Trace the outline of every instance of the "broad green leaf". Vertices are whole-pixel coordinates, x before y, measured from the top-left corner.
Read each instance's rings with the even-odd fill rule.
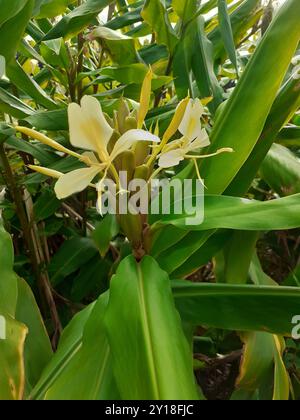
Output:
[[[249,188],[270,148],[275,140],[278,133],[283,126],[289,121],[300,106],[300,82],[291,77],[280,90],[273,105],[264,127],[263,131],[250,156],[236,175],[234,179],[226,190],[226,194],[239,196],[245,194]]]
[[[61,203],[57,198],[53,190],[49,188],[45,188],[42,192],[41,196],[35,201],[33,211],[34,209],[34,217],[36,222],[39,222],[51,216],[61,207]]]
[[[101,75],[106,76],[113,79],[118,81],[124,84],[142,84],[149,69],[145,64],[139,63],[135,63],[126,66],[112,67],[106,67],[101,70]],[[153,75],[152,86],[152,90],[156,90],[163,85],[170,83],[172,81],[172,77],[168,76],[161,76]]]
[[[33,110],[25,116],[23,114],[23,119],[29,123],[33,127],[38,130],[53,131],[68,130],[68,123],[67,108],[63,108],[63,109],[51,111],[34,112]],[[116,99],[108,100],[105,99],[101,101],[103,111],[109,114],[113,114],[113,110],[118,108],[119,102],[120,104],[120,99]],[[0,90],[0,100],[1,98],[1,88]],[[0,110],[1,108],[1,101],[0,103]]]
[[[139,58],[135,46],[135,39],[118,32],[103,26],[94,29],[90,35],[90,39],[99,39],[107,48],[112,58],[113,62],[123,65],[131,64],[139,62]]]
[[[230,15],[230,24],[232,29],[233,37],[235,45],[239,43],[247,33],[247,32],[260,18],[262,14],[262,8],[259,8],[261,1],[259,0],[244,0]],[[224,61],[227,55],[222,37],[221,30],[220,26],[216,26],[208,35],[209,40],[213,43],[214,49],[214,59],[217,61],[221,60]]]
[[[204,21],[203,17],[198,17],[190,22],[185,29],[180,41],[175,51],[173,65],[174,82],[179,99],[186,97],[189,90],[195,97],[194,86],[192,82],[194,76],[199,92],[201,98],[213,97],[212,101],[208,105],[209,109],[214,113],[222,101],[222,90],[219,84],[216,76],[214,72],[213,63],[212,44],[207,38],[204,28]]]
[[[260,175],[269,185],[275,192],[282,196],[286,196],[300,192],[300,159],[285,147],[278,144],[274,144],[260,167]]]
[[[180,100],[186,97],[189,91],[193,93],[192,75],[191,71],[192,67],[192,58],[194,50],[195,42],[195,33],[192,27],[191,23],[181,38],[175,51],[174,57],[173,66],[174,81],[177,95],[179,100]]]
[[[43,41],[40,46],[40,51],[44,59],[47,64],[57,68],[64,68],[67,72],[71,64],[70,57],[65,43],[62,37],[57,39],[47,41]]]
[[[201,8],[200,9],[202,14],[206,14],[207,13],[216,7],[217,7],[217,4],[218,0],[207,0],[205,3],[201,4]]]
[[[274,343],[274,335],[263,332],[251,332],[242,334],[242,338],[245,344],[243,356],[239,376],[237,380],[237,388],[245,390],[252,393],[257,389],[265,377],[269,372],[273,365],[274,361],[273,347]]]
[[[228,8],[226,0],[218,0],[219,23],[221,35],[224,43],[225,48],[228,54],[229,58],[231,62],[234,66],[236,70],[238,76],[238,67],[237,56],[231,24],[230,17],[229,18]]]
[[[194,253],[187,258],[184,263],[179,262],[178,266],[176,268],[172,263],[170,257],[170,252],[166,251],[165,254],[161,254],[158,259],[158,260],[163,269],[164,268],[176,278],[183,278],[190,275],[196,271],[201,267],[207,264],[214,258],[216,254],[222,250],[222,249],[230,239],[234,231],[223,230],[219,230],[211,236],[199,250]]]
[[[64,13],[68,5],[75,2],[75,0],[37,0],[35,5],[34,14],[35,14],[37,19],[48,18],[52,18],[60,15]]]
[[[51,277],[51,282],[54,287],[61,282],[64,278],[78,270],[80,268],[95,256],[98,252],[92,240],[88,238],[79,238],[74,238],[64,242],[62,246],[52,259],[52,260],[49,266],[49,273]]]
[[[26,383],[27,394],[38,381],[45,367],[49,362],[52,356],[51,344],[38,307],[33,294],[29,286],[24,280],[19,278],[18,281],[18,298],[16,312],[16,319],[27,327],[28,333],[25,343],[24,356]]]
[[[28,117],[24,118],[31,126],[38,130],[54,131],[63,130],[68,130],[68,125],[67,108],[59,110],[37,112]]]
[[[119,15],[106,23],[105,26],[111,29],[115,30],[127,27],[135,24],[142,21],[143,20],[141,16],[142,6],[138,6],[140,7],[133,7],[133,9],[129,11]],[[141,2],[137,2],[136,4],[141,4]]]
[[[214,97],[213,98],[212,102],[208,104],[209,109],[214,113],[219,105],[221,105],[223,92],[215,75],[213,65],[213,53],[211,41],[206,36],[204,28],[204,21],[202,17],[200,17],[190,24],[194,26],[194,30],[197,35],[195,41],[195,52],[192,58],[192,68],[198,88],[202,98]]]
[[[256,231],[235,231],[223,250],[225,263],[223,268],[224,268],[221,279],[217,280],[229,284],[246,284],[248,280],[248,274],[251,261],[259,235]]]
[[[263,202],[233,197],[221,196],[204,196],[204,219],[201,223],[201,214],[199,219],[196,212],[192,213],[187,217],[187,214],[177,215],[151,216],[159,219],[156,226],[162,224],[171,224],[187,230],[197,230],[202,231],[219,228],[254,231],[295,229],[300,226],[300,194],[296,194],[291,196],[279,199]],[[195,225],[189,224],[188,220],[195,222]],[[200,220],[198,225],[197,220]]]
[[[280,401],[285,400],[285,401],[289,400],[290,386],[290,381],[288,373],[286,368],[284,364],[282,356],[285,349],[285,344],[284,339],[274,336],[274,346],[275,368],[275,374],[274,385],[273,400],[277,400]]]
[[[294,126],[290,126],[281,130],[277,137],[276,141],[281,144],[287,147],[292,146],[300,146],[300,127]]]
[[[278,283],[277,283],[263,271],[260,261],[256,253],[254,253],[250,266],[249,271],[249,277],[253,284],[257,285],[274,286],[278,286]]]
[[[79,274],[74,278],[72,288],[71,297],[75,302],[79,302],[86,298],[90,299],[90,296],[98,296],[105,292],[109,288],[111,264],[108,263],[108,261],[100,258],[98,254],[90,260],[88,264],[83,266],[80,270]]]
[[[109,304],[105,319],[112,354],[115,377],[122,399],[198,399],[192,366],[192,356],[181,326],[181,322],[174,306],[168,277],[151,257],[145,257],[139,264],[131,256],[122,261],[115,276],[112,280]]]
[[[67,366],[71,363],[73,359],[78,357],[78,353],[82,346],[83,330],[91,314],[95,304],[91,304],[86,308],[75,316],[65,329],[61,337],[57,351],[52,358],[50,362],[46,367],[39,381],[33,390],[30,396],[30,399],[35,400],[40,400],[44,399],[46,393],[65,370]]]
[[[101,256],[104,257],[108,251],[111,241],[116,237],[119,232],[119,226],[115,216],[113,215],[107,215],[103,220],[96,225],[95,230],[92,235],[93,240],[95,241],[96,245],[99,250]]]
[[[275,373],[274,396],[277,400],[279,395],[275,396],[277,387],[280,390],[285,389],[286,379],[288,376],[282,360],[282,355],[277,348],[278,341],[282,342],[281,337],[267,333],[255,332],[242,334],[242,338],[245,344],[245,349],[242,361],[240,374],[237,383],[239,388],[252,392],[259,388],[275,363]],[[268,285],[277,286],[279,285],[266,275],[263,271],[257,256],[255,255],[252,261],[249,274],[254,284],[259,285]],[[280,397],[286,400],[286,396],[281,392]],[[289,381],[288,379],[287,396],[289,396]]]
[[[17,301],[18,288],[17,281],[17,277],[13,270],[14,257],[14,253],[12,241],[9,234],[5,231],[0,217],[0,274],[1,272],[0,281],[0,312],[4,312],[8,314],[14,318],[16,309]]]
[[[158,243],[160,253],[159,261],[163,268],[170,273],[176,272],[176,275],[187,275],[200,266],[203,261],[202,257],[210,253],[211,242],[207,241],[212,237],[211,241],[213,241],[214,230],[205,231],[208,229],[225,228],[231,229],[260,231],[263,230],[292,229],[299,226],[298,214],[299,194],[288,197],[290,201],[281,201],[261,202],[223,196],[205,196],[204,204],[204,221],[200,224],[192,226],[186,224],[186,219],[176,215],[163,216],[154,229],[161,224],[172,224],[173,228],[169,228],[169,234],[166,235],[160,239],[161,232],[157,232],[157,236],[153,245],[153,252],[155,252],[155,244]],[[158,216],[151,216],[152,222],[157,221]],[[181,229],[190,230],[188,234],[184,235]],[[285,215],[291,211],[292,215],[291,219]],[[197,265],[197,259],[199,255],[199,265]],[[218,250],[218,243],[215,245]],[[160,248],[164,245],[164,249]],[[281,210],[277,211],[279,207]],[[208,248],[206,252],[206,245]]]
[[[287,0],[280,10],[255,52],[237,86],[215,124],[211,135],[212,145],[211,150],[216,150],[222,147],[231,147],[235,150],[234,154],[225,154],[204,161],[202,167],[202,175],[209,193],[214,194],[222,193],[232,181],[251,153],[263,129],[265,122],[298,44],[300,39],[300,27],[298,23],[298,17],[300,13],[300,3],[296,0]]]
[[[28,141],[18,138],[14,136],[10,136],[6,141],[6,143],[10,148],[18,151],[22,151],[31,155],[35,158],[40,162],[42,166],[48,166],[52,163],[55,158],[54,154],[46,149],[44,145],[37,143],[34,144]]]
[[[107,6],[115,0],[87,0],[87,1],[64,16],[62,18],[46,35],[44,39],[47,40],[61,38],[69,38],[77,34],[92,22],[100,13]]]
[[[6,22],[16,16],[25,6],[28,1],[29,0],[12,0],[8,2],[7,0],[0,0],[0,8],[1,12],[0,21],[0,27]]]
[[[174,52],[173,51],[178,41],[178,39],[172,26],[169,19],[168,13],[163,0],[146,0],[144,7],[141,13],[143,18],[156,34],[156,39],[158,44],[162,44],[167,46],[170,52]]]
[[[200,2],[193,0],[173,0],[172,3],[173,8],[176,13],[181,19],[183,24],[185,24],[191,19],[192,19],[197,11]]]
[[[55,103],[31,77],[25,73],[25,72],[18,62],[12,62],[7,66],[7,76],[13,84],[32,98],[39,104],[50,110],[56,109],[58,107]]]
[[[292,287],[263,286],[241,285],[208,284],[202,283],[197,284],[186,281],[174,281],[172,287],[176,304],[183,321],[197,325],[219,328],[228,330],[247,331],[259,331],[282,335],[291,336],[292,330],[292,320],[295,314],[299,312],[300,298],[300,289]]]
[[[186,262],[189,267],[189,260],[193,257],[197,258],[197,249],[200,253],[201,248],[206,245],[211,238],[215,231],[206,231],[202,232],[198,231],[191,231],[193,232],[184,231],[181,227],[180,229],[174,226],[170,226],[166,225],[166,226],[175,228],[172,232],[175,238],[178,237],[178,241],[172,246],[161,253],[157,259],[162,268],[170,274],[174,272],[178,273],[185,262]],[[199,268],[201,265],[202,257],[206,254],[203,252],[199,261],[199,265],[193,268]],[[191,274],[194,270],[189,269],[188,272],[185,272],[185,275]],[[160,242],[160,239],[158,235],[157,241]],[[181,235],[185,232],[189,234]],[[217,251],[219,248],[217,245]]]
[[[8,21],[7,19],[4,24],[0,26],[0,37],[1,41],[0,48],[0,55],[4,56],[7,62],[8,63],[13,57],[17,49],[19,43],[24,33],[27,24],[31,16],[34,4],[34,0],[20,0],[20,4],[24,7],[15,6],[15,10],[17,10],[17,14],[13,14]],[[4,7],[4,10],[10,10],[10,5],[6,4]],[[3,0],[0,2],[3,3]],[[12,3],[15,4],[15,1]],[[1,4],[0,6],[2,10]]]
[[[22,324],[16,321],[9,316],[5,316],[4,312],[0,309],[1,316],[4,316],[6,321],[6,339],[0,339],[0,400],[21,400],[23,396],[25,381],[25,374],[23,358],[24,345],[27,332],[27,328]]]
[[[112,370],[111,355],[110,349],[103,322],[109,296],[108,293],[98,299],[85,326],[82,339],[82,346],[76,357],[71,360],[64,371],[54,383],[47,392],[45,398],[47,400],[115,400],[120,398],[116,387]]]
[[[21,119],[33,114],[34,110],[30,107],[14,96],[2,88],[0,86],[0,109],[1,111],[9,114],[16,118]]]

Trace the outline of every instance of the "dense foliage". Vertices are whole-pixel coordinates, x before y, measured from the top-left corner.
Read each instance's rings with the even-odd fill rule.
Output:
[[[277,400],[300,399],[300,115],[300,0],[287,0],[279,7],[276,1],[237,0],[0,0],[0,389],[0,400],[151,400],[230,399]],[[102,212],[103,181],[106,176],[116,184],[118,200],[129,192],[122,185],[117,172],[125,170],[131,179],[200,180],[204,185],[204,221],[188,224],[191,214],[106,214]]]

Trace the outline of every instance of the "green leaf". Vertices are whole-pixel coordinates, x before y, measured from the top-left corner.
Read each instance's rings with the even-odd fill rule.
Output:
[[[236,70],[238,76],[238,67],[237,56],[231,24],[230,17],[228,12],[228,8],[226,0],[218,0],[218,4],[219,20],[220,31],[222,36],[225,48],[228,54],[230,60],[234,66]]]
[[[197,35],[195,41],[195,52],[192,57],[192,68],[198,88],[202,98],[207,98],[211,96],[214,98],[208,106],[210,110],[214,113],[223,100],[223,93],[214,71],[213,62],[213,52],[212,45],[205,33],[204,24],[204,20],[201,16],[191,23],[191,28]]]
[[[108,251],[110,246],[111,240],[115,238],[119,232],[119,226],[115,216],[113,215],[107,215],[102,221],[97,224],[94,233],[93,231],[92,237],[96,244],[101,256],[104,257]]]
[[[145,64],[139,63],[135,63],[126,66],[112,67],[106,67],[101,70],[101,76],[106,76],[113,79],[118,81],[124,84],[142,84],[149,69]],[[168,76],[161,76],[153,75],[152,86],[152,90],[156,90],[163,85],[170,83],[172,81],[172,77]]]
[[[1,272],[0,281],[0,312],[4,312],[8,314],[14,318],[17,304],[18,285],[17,287],[17,277],[13,270],[14,257],[14,253],[12,241],[10,236],[4,229],[2,222],[0,217],[0,250],[1,248],[0,257],[0,274]]]
[[[289,395],[289,380],[287,380],[287,393],[282,392],[282,389],[286,390],[285,384],[288,376],[282,360],[282,355],[277,349],[278,342],[284,343],[281,337],[262,332],[250,332],[252,333],[242,334],[242,339],[245,344],[245,349],[242,361],[240,375],[238,379],[238,387],[253,393],[263,382],[275,363],[275,375],[274,398],[279,399],[276,395],[276,389],[279,388],[282,399],[288,399]],[[258,257],[255,255],[251,264],[250,273],[251,280],[257,285],[269,285],[277,287],[279,285],[266,275],[263,271]]]
[[[108,341],[103,322],[109,295],[105,294],[99,298],[93,309],[84,329],[82,341],[82,346],[76,357],[71,360],[64,371],[46,393],[45,400],[51,400],[114,400],[120,399],[115,383],[112,371],[111,355]]]
[[[187,23],[190,19],[192,19],[197,11],[199,2],[194,0],[173,0],[172,3],[173,8],[176,13],[181,19],[183,24]]]
[[[38,130],[55,131],[64,130],[68,130],[68,126],[67,109],[61,109],[61,110],[37,112],[23,119],[28,122],[31,126],[36,128]]]
[[[269,185],[275,192],[282,196],[286,196],[300,192],[300,162],[299,158],[285,147],[277,144],[274,144],[260,167],[260,175]]]
[[[51,283],[55,286],[64,280],[64,278],[78,270],[80,268],[95,256],[98,252],[92,240],[88,238],[81,238],[77,237],[64,242],[60,249],[55,255],[52,260],[49,266],[49,273],[51,277]]]
[[[16,312],[16,319],[26,325],[28,331],[28,335],[25,342],[24,360],[25,364],[26,386],[27,394],[38,381],[45,367],[49,362],[52,356],[52,351],[51,344],[38,307],[33,294],[29,286],[24,280],[19,278],[18,281],[18,298]]]
[[[245,344],[243,356],[239,376],[237,380],[237,388],[245,390],[252,393],[259,387],[265,377],[272,368],[274,361],[273,347],[274,343],[274,335],[263,332],[252,332],[243,334],[241,337]]]
[[[275,368],[274,389],[273,396],[273,400],[278,401],[289,401],[290,385],[290,379],[286,368],[284,364],[282,356],[285,349],[285,344],[284,340],[279,337],[274,336],[274,346]]]
[[[7,75],[11,82],[21,90],[27,94],[39,104],[50,110],[56,109],[57,105],[29,75],[27,75],[23,69],[17,61],[12,61],[7,67]]]
[[[168,13],[164,4],[163,0],[146,0],[144,7],[141,13],[143,18],[152,29],[156,36],[157,43],[162,44],[167,46],[170,52],[174,52],[173,51],[178,41],[178,39],[173,29],[169,19]]]
[[[36,3],[34,11],[34,15],[35,15],[37,19],[50,18],[52,18],[60,15],[64,13],[69,4],[73,3],[76,1],[74,0],[37,0]]]
[[[43,190],[41,196],[38,198],[34,204],[34,212],[35,222],[39,222],[51,216],[60,208],[61,204],[61,203],[57,198],[53,190],[49,188]]]
[[[295,195],[279,199],[263,202],[233,197],[221,196],[204,196],[204,213],[199,215],[196,213],[177,215],[152,216],[152,218],[158,218],[157,225],[162,224],[170,224],[188,230],[197,230],[202,231],[219,228],[254,231],[294,229],[300,226],[300,193]],[[195,223],[194,226],[191,222]]]
[[[177,278],[183,278],[190,275],[196,271],[201,267],[209,263],[215,256],[219,252],[220,252],[225,245],[230,239],[234,231],[223,230],[219,230],[211,236],[200,248],[186,259],[183,264],[180,260],[178,265],[172,264],[172,255],[169,250],[159,256],[158,260],[160,264],[168,273]],[[180,250],[183,243],[179,243],[178,247]],[[187,235],[187,240],[190,241],[190,239]]]
[[[87,1],[64,16],[62,18],[46,35],[44,39],[45,40],[55,39],[60,38],[69,38],[77,34],[90,24],[100,13],[107,6],[115,0],[87,0]]]
[[[258,6],[260,6],[261,0],[244,0],[230,15],[230,24],[232,31],[235,46],[238,45],[240,41],[242,41],[246,34],[249,29],[253,27],[262,15],[262,8]],[[220,26],[215,27],[208,35],[209,40],[212,42],[214,49],[214,57],[215,61],[224,61],[227,56],[223,39]]]
[[[100,39],[104,44],[108,50],[114,63],[118,63],[124,65],[131,64],[139,62],[139,57],[135,47],[135,39],[128,36],[103,26],[94,29],[90,35],[90,39]]]
[[[22,151],[31,155],[35,158],[40,162],[42,166],[48,166],[52,164],[55,157],[55,155],[47,150],[45,146],[39,143],[32,143],[28,141],[18,138],[14,136],[10,136],[5,143],[11,148],[18,151]]]
[[[1,316],[5,316],[6,326],[6,339],[2,340],[0,338],[0,364],[1,368],[0,383],[0,400],[21,400],[23,396],[25,380],[25,375],[23,358],[24,344],[27,332],[27,328],[22,324],[16,321],[1,311]]]
[[[131,10],[120,15],[107,22],[105,25],[107,27],[114,30],[120,29],[134,24],[142,21],[141,13],[142,9],[142,7],[141,6],[137,7],[137,4],[139,4],[142,2],[132,3],[133,10]]]
[[[283,126],[289,121],[300,106],[300,82],[291,77],[280,90],[273,105],[264,127],[263,131],[250,156],[236,175],[234,179],[226,190],[226,194],[239,196],[245,194],[250,187],[253,180],[272,145],[275,140],[278,133]]]
[[[217,120],[214,126],[211,136],[213,152],[222,147],[231,147],[235,150],[234,154],[224,154],[212,159],[204,160],[202,168],[202,175],[209,193],[214,194],[222,193],[232,181],[251,153],[263,129],[265,122],[298,44],[300,37],[300,28],[297,18],[300,12],[300,3],[296,0],[288,0],[281,8],[266,34],[256,50],[237,86]],[[272,72],[268,71],[272,67]]]
[[[223,249],[224,259],[224,266],[221,274],[221,278],[218,278],[218,282],[221,282],[229,284],[246,284],[248,280],[248,274],[251,261],[259,235],[257,231],[235,231],[228,242]]]
[[[8,63],[13,57],[17,49],[19,43],[24,33],[27,24],[31,16],[34,4],[34,0],[29,0],[25,1],[23,0],[19,2],[22,7],[15,5],[15,1],[13,1],[14,8],[10,11],[10,4],[6,3],[3,10],[8,10],[9,14],[13,13],[8,20],[4,21],[6,22],[0,26],[0,37],[1,41],[0,48],[0,55],[4,56],[7,62]],[[1,17],[2,15],[2,6],[1,8]],[[17,11],[17,14],[16,14],[12,11]],[[0,2],[3,3],[3,0]]]
[[[0,86],[0,109],[1,111],[9,114],[16,118],[21,119],[26,117],[34,113],[34,110],[30,107],[14,96],[2,88]]]
[[[299,312],[300,298],[300,289],[291,287],[239,285],[209,284],[201,283],[197,284],[186,281],[174,281],[172,287],[176,305],[183,320],[184,321],[192,324],[229,330],[246,331],[259,331],[282,335],[291,336],[292,330],[292,320],[294,315]]]
[[[0,21],[0,27],[6,22],[16,16],[25,6],[28,0],[12,0],[8,2],[6,1],[8,0],[0,0],[0,8],[1,12]]]
[[[90,296],[98,296],[105,292],[105,291],[109,289],[109,282],[111,265],[107,261],[100,258],[97,254],[93,259],[90,260],[88,264],[82,267],[79,273],[75,278],[73,282],[72,290],[71,295],[72,299],[76,302],[80,302],[85,298],[90,298]]]
[[[131,256],[122,261],[118,269],[116,276],[112,279],[110,300],[105,319],[113,360],[114,372],[116,380],[122,399],[152,399],[156,400],[165,399],[198,399],[192,366],[192,356],[181,326],[181,322],[174,306],[168,277],[151,257],[145,257],[141,263],[136,263],[135,259]]]
[[[61,337],[57,351],[54,355],[50,362],[46,367],[39,381],[33,390],[30,396],[30,399],[35,400],[39,400],[44,399],[45,394],[65,370],[66,368],[78,354],[81,348],[82,344],[83,331],[94,307],[93,303],[75,316],[65,329]]]
[[[300,127],[294,126],[289,126],[281,130],[277,137],[276,141],[281,144],[288,147],[291,146],[300,146]]]

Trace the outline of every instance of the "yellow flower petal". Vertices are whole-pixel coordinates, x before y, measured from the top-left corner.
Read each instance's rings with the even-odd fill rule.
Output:
[[[28,165],[28,167],[32,170],[41,174],[47,176],[57,179],[58,179],[64,174],[60,172],[50,169],[47,168],[34,165]]]
[[[80,192],[87,188],[91,182],[100,171],[102,168],[95,166],[90,168],[79,169],[68,173],[61,176],[55,186],[55,191],[58,199],[63,199],[72,195]]]
[[[149,105],[151,97],[152,85],[153,73],[151,68],[150,68],[144,80],[142,87],[141,95],[140,100],[140,104],[138,116],[138,128],[140,129],[143,127],[144,121],[149,110]]]
[[[60,152],[76,157],[76,158],[81,159],[81,155],[66,148],[57,142],[51,139],[43,134],[40,133],[35,130],[24,127],[16,126],[15,129],[20,132],[26,135],[27,136],[37,140],[44,144],[49,146]]]
[[[185,115],[187,107],[190,101],[190,98],[186,98],[180,102],[176,109],[175,114],[170,124],[163,137],[162,144],[163,145],[165,144],[174,136],[178,129]]]
[[[201,116],[203,115],[204,109],[199,99],[194,99],[196,100],[191,99],[186,107],[186,111],[181,122],[179,126],[179,132],[186,137],[191,141],[201,136],[202,129],[201,124]]]
[[[181,149],[177,149],[161,154],[160,156],[158,164],[160,168],[169,168],[175,166],[177,166],[180,162],[184,160],[185,152],[185,150]]]
[[[209,137],[205,129],[202,129],[201,131],[201,135],[192,142],[190,143],[189,150],[187,151],[192,151],[209,146],[211,144],[210,141]]]
[[[90,96],[86,96],[82,98],[81,105],[73,103],[69,105],[68,111],[70,135],[70,141],[73,146],[87,150],[97,152],[102,160],[106,160],[108,156],[107,153],[107,145],[113,133],[113,130],[105,119],[101,106],[98,100]]]
[[[134,129],[128,131],[119,138],[115,145],[110,157],[111,161],[112,161],[119,155],[124,152],[128,150],[138,141],[156,142],[156,143],[160,142],[160,139],[156,136],[144,130]]]

